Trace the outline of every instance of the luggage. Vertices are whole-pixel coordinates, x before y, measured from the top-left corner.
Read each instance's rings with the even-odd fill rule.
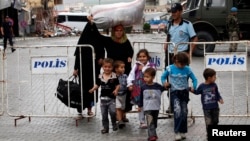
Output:
[[[73,108],[77,108],[81,107],[81,92],[79,82],[77,77],[74,76],[72,76],[67,80],[60,79],[58,83],[57,90],[57,92],[55,94],[56,97],[63,103],[67,106]],[[72,78],[73,77],[73,80]]]

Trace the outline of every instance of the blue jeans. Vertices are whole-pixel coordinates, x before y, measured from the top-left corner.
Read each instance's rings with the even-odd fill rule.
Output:
[[[157,137],[156,129],[157,127],[157,123],[159,112],[159,110],[151,110],[147,111],[144,111],[144,112],[146,116],[148,131],[148,135],[149,139],[151,137],[155,137],[153,136]]]
[[[187,117],[188,111],[187,106],[189,99],[189,91],[187,90],[176,90],[171,92],[171,103],[173,107],[174,117],[174,132],[177,133],[187,133]]]
[[[113,127],[117,126],[116,125],[116,108],[115,99],[111,99],[109,100],[101,100],[100,106],[101,110],[102,118],[102,122],[104,129],[107,129],[108,131],[109,127],[109,119],[108,114],[110,114],[111,120]]]
[[[215,109],[203,110],[204,114],[204,116],[206,127],[207,135],[208,133],[208,125],[218,125],[219,121],[219,110],[220,112],[219,108],[213,108]]]

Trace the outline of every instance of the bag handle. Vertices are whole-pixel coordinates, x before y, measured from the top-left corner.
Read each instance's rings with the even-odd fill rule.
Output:
[[[68,81],[71,80],[74,82],[77,82],[75,83],[79,84],[79,81],[78,76],[72,75],[68,78]],[[73,79],[72,80],[72,78],[73,78]]]

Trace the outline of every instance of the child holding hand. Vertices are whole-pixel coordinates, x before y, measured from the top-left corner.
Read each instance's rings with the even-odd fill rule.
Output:
[[[156,141],[158,138],[156,131],[158,118],[160,108],[161,104],[161,96],[162,92],[166,89],[163,86],[153,81],[156,75],[156,70],[152,68],[147,68],[144,73],[144,77],[143,78],[145,82],[145,84],[141,87],[140,102],[138,106],[139,107],[138,109],[139,111],[143,111],[146,116],[147,125],[148,129],[148,140],[151,141]]]
[[[184,139],[186,138],[185,133],[187,133],[187,120],[188,110],[187,105],[189,101],[189,88],[188,79],[191,78],[193,84],[193,88],[196,89],[197,83],[197,79],[190,67],[188,66],[189,62],[189,58],[186,53],[182,52],[178,52],[175,56],[174,54],[173,60],[174,64],[167,66],[161,77],[162,84],[163,84],[165,88],[171,87],[170,88],[170,93],[171,107],[173,107],[174,117],[174,124],[175,140],[179,140]],[[169,76],[169,82],[166,81]]]
[[[127,86],[129,90],[130,92],[131,90],[131,103],[135,105],[138,105],[140,101],[139,96],[140,98],[140,93],[141,87],[144,83],[143,76],[144,71],[148,68],[152,68],[156,69],[155,64],[149,62],[149,60],[152,58],[149,56],[149,52],[145,49],[141,49],[137,54],[137,60],[131,70],[127,79]],[[142,129],[146,129],[147,127],[146,123],[145,122],[145,116],[143,110],[139,113],[140,128]]]
[[[99,88],[100,85],[101,87],[100,101],[101,100],[100,106],[102,117],[102,122],[104,129],[100,130],[102,134],[109,133],[109,121],[108,114],[110,114],[111,120],[113,127],[113,131],[117,131],[118,130],[116,122],[116,106],[115,102],[117,94],[118,94],[119,86],[119,81],[116,75],[113,71],[113,59],[107,58],[105,58],[102,63],[103,73],[99,75],[98,79],[95,85],[92,89],[89,90],[90,93],[92,93]]]
[[[216,83],[215,84],[216,78],[216,72],[215,70],[210,68],[206,68],[203,73],[203,76],[205,80],[206,81],[202,83],[198,86],[197,90],[191,89],[191,93],[192,92],[197,95],[201,95],[201,100],[204,116],[206,126],[207,136],[208,134],[208,125],[218,125],[219,121],[219,107],[218,102],[221,104],[225,103],[224,102],[221,96],[219,90],[218,92],[218,87]]]

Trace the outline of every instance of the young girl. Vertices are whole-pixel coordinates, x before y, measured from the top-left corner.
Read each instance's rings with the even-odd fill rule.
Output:
[[[105,58],[103,61],[102,67],[103,69],[103,73],[99,75],[98,80],[92,89],[89,90],[89,93],[93,93],[94,91],[98,89],[99,86],[101,86],[101,92],[100,99],[101,101],[100,106],[102,117],[102,123],[104,128],[101,131],[102,134],[109,133],[109,120],[108,116],[110,113],[111,120],[113,127],[113,131],[117,131],[118,129],[116,123],[116,109],[115,100],[118,93],[119,87],[119,81],[115,73],[113,71],[112,73],[113,67],[113,60],[109,58]]]
[[[171,107],[173,107],[174,113],[174,132],[176,133],[175,140],[180,140],[186,138],[185,134],[187,131],[187,115],[188,113],[187,106],[189,99],[189,91],[188,78],[192,78],[193,87],[195,90],[197,85],[197,81],[196,77],[189,66],[188,67],[189,59],[187,55],[187,54],[183,52],[178,52],[173,58],[173,60],[174,64],[167,66],[166,70],[162,73],[161,80],[163,84],[166,88],[170,87],[170,93]],[[166,82],[166,80],[169,75],[169,82]]]
[[[152,58],[149,56],[149,52],[145,49],[141,49],[137,54],[137,60],[135,63],[135,64],[130,72],[128,77],[127,80],[127,86],[129,90],[130,92],[131,90],[131,103],[138,105],[139,103],[140,87],[144,84],[143,75],[144,72],[147,68],[152,67],[156,69],[155,64],[149,62],[149,60]],[[140,111],[139,114],[140,128],[145,129],[147,128],[147,125],[145,123],[145,116],[143,110]]]

